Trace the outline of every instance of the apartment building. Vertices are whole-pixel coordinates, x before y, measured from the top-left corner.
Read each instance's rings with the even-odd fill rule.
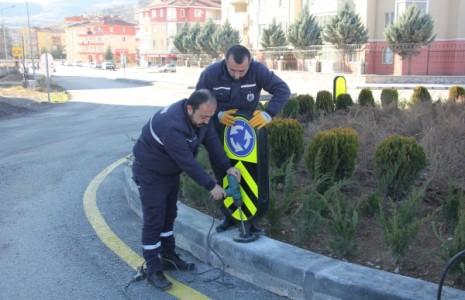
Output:
[[[362,65],[364,73],[372,74],[401,75],[407,73],[407,62],[402,60],[389,49],[384,37],[384,31],[386,27],[400,16],[408,6],[415,4],[425,12],[430,14],[435,22],[436,39],[432,44],[421,49],[420,55],[414,58],[412,74],[431,75],[465,75],[465,12],[465,1],[458,0],[318,0],[222,0],[222,21],[228,19],[243,37],[242,43],[254,51],[261,50],[260,42],[262,29],[268,27],[274,17],[284,30],[297,18],[301,10],[307,7],[310,13],[315,16],[319,24],[323,27],[329,19],[340,11],[347,2],[361,18],[369,32],[369,40],[361,51],[355,51],[349,55],[348,70],[354,72],[361,72]],[[324,55],[316,58],[322,60],[323,66],[330,66],[329,71],[333,66],[331,59]]]
[[[65,39],[65,33],[63,29],[57,28],[53,28],[49,27],[45,28],[35,27],[31,27],[29,35],[29,28],[25,27],[19,29],[18,35],[15,39],[15,44],[23,47],[23,52],[26,58],[31,58],[31,46],[34,58],[38,58],[43,51],[47,51],[48,53],[52,53],[58,50],[63,50],[65,47],[64,43]]]
[[[173,43],[174,38],[181,28],[186,22],[193,26],[196,22],[202,24],[211,19],[216,23],[221,24],[221,1],[203,0],[155,0],[148,4],[140,6],[138,10],[139,22],[137,31],[137,35],[139,42],[139,54],[141,62],[145,62],[151,65],[160,65],[177,60],[177,51]]]
[[[128,22],[116,16],[107,16],[103,17],[98,17],[91,19],[87,19],[67,26],[65,30],[66,34],[66,46],[67,60],[72,62],[79,61],[85,64],[105,62],[105,54],[109,48],[113,54],[116,61],[119,62],[126,60],[126,62],[135,62],[137,56],[136,25]]]

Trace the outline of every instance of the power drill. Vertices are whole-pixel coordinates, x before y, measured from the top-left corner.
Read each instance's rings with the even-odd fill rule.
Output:
[[[243,203],[240,187],[240,186],[236,178],[232,175],[227,174],[227,178],[229,186],[226,190],[225,188],[226,195],[229,197],[232,197],[235,205],[237,207],[240,209]]]
[[[241,238],[244,238],[247,234],[247,232],[244,223],[242,208],[243,201],[241,193],[240,186],[238,182],[234,176],[228,174],[227,177],[228,182],[229,186],[225,191],[227,196],[229,197],[229,196],[233,198],[234,204],[238,209],[240,217],[242,232]]]

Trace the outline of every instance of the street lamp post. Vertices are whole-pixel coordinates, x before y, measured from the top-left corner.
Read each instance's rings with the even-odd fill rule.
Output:
[[[36,80],[35,73],[34,54],[33,50],[31,30],[29,12],[28,8],[28,4],[27,0],[25,1],[26,5],[27,13],[28,25],[29,39],[30,45],[31,59],[33,74],[33,85],[35,85],[35,78]]]
[[[7,73],[9,73],[8,64],[7,62],[6,62],[8,58],[7,55],[7,43],[5,29],[4,20],[3,11],[7,9],[10,9],[15,7],[17,6],[13,5],[8,7],[2,8],[0,9],[1,11],[2,26],[3,30],[4,49],[5,51],[5,61],[7,69]]]

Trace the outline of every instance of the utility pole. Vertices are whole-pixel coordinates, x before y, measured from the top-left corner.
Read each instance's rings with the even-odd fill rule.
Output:
[[[1,11],[1,16],[3,32],[3,39],[5,54],[5,61],[7,69],[7,74],[9,74],[8,64],[7,62],[8,58],[7,53],[7,41],[6,37],[4,20],[3,11],[7,9],[15,8],[17,6],[13,5],[8,7],[2,8],[0,9]]]

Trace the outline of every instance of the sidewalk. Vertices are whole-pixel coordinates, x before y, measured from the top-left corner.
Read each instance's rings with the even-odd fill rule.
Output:
[[[423,83],[425,84],[405,83],[361,83],[356,80],[357,76],[342,74],[346,80],[347,91],[351,96],[355,103],[362,88],[370,88],[376,101],[380,101],[380,95],[383,88],[394,88],[398,90],[399,100],[409,100],[415,87],[419,85],[425,86],[429,91],[433,100],[442,99],[447,99],[450,86],[458,85],[457,83],[443,84]],[[292,93],[301,94],[309,94],[315,98],[318,92],[322,90],[333,92],[333,81],[335,77],[341,74],[317,73],[319,74],[300,71],[278,71],[274,70],[274,73],[283,79],[290,87]],[[200,74],[205,69],[196,67],[178,67],[176,73],[161,73],[164,74],[175,74],[175,76],[166,76],[158,83],[171,83],[185,86],[190,89],[194,89]],[[126,68],[126,79],[149,81],[153,82],[160,78],[160,72],[157,77],[156,68]],[[465,85],[465,82],[460,85]]]
[[[233,241],[233,237],[237,235],[237,230],[230,230],[219,234],[213,229],[209,237],[208,233],[213,221],[211,217],[178,202],[179,209],[174,231],[178,247],[188,251],[201,260],[216,267],[221,267],[221,263],[210,247],[223,259],[226,266],[226,272],[275,293],[292,299],[339,300],[371,300],[375,299],[392,300],[430,300],[437,299],[438,285],[421,280],[394,274],[334,259],[274,240],[264,236],[253,242],[244,244]],[[124,164],[124,188],[128,204],[135,213],[142,216],[138,191],[132,179],[132,172],[128,166]],[[465,299],[465,291],[443,287],[442,300],[456,300]],[[219,224],[219,220],[215,220],[215,227]]]

